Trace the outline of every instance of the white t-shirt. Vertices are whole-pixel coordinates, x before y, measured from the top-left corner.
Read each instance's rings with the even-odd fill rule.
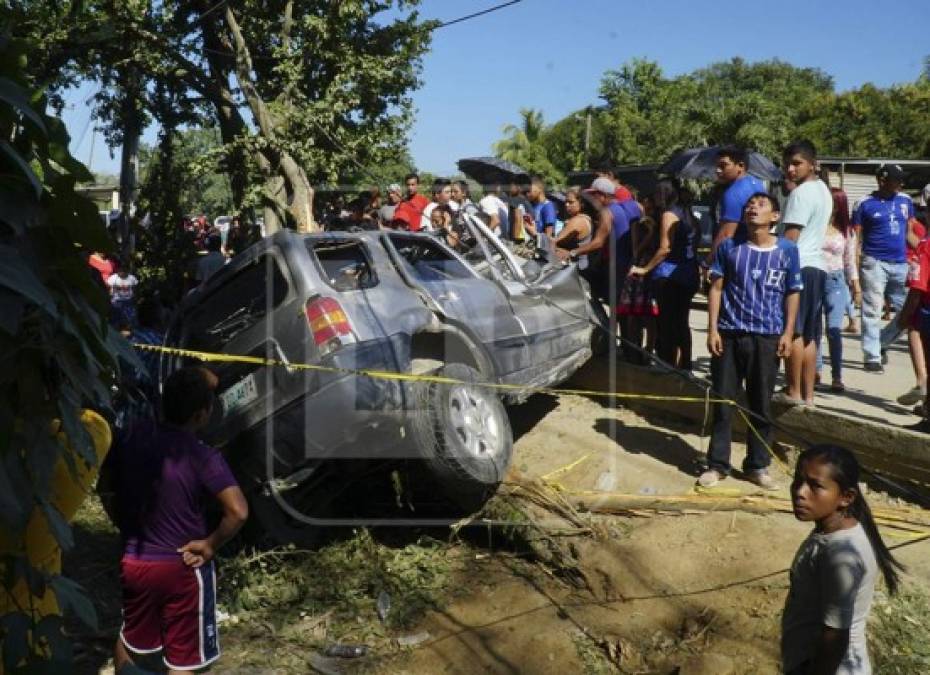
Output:
[[[134,275],[130,274],[124,279],[117,274],[113,274],[107,279],[107,284],[111,291],[111,296],[114,301],[123,301],[132,300],[134,295],[134,289],[138,282]]]
[[[871,544],[861,524],[828,534],[811,533],[798,550],[791,567],[790,588],[782,620],[782,638],[781,647],[784,672],[788,672],[814,657],[815,644],[820,635],[822,626],[849,630],[849,642],[846,653],[836,675],[871,675],[871,667],[866,644],[866,623],[872,600],[878,567]]]
[[[424,208],[421,220],[421,230],[429,232],[434,230],[431,220],[431,215],[433,211],[439,204],[435,202],[431,202]]]
[[[496,195],[492,194],[488,194],[479,201],[479,207],[481,212],[489,216],[497,215],[499,222],[498,228],[495,233],[499,235],[502,233],[509,233],[509,210],[507,204]]]
[[[801,184],[790,192],[782,217],[783,226],[796,225],[802,227],[797,243],[801,267],[814,267],[824,271],[825,267],[822,252],[826,231],[833,211],[833,200],[830,190],[823,181],[818,178]]]

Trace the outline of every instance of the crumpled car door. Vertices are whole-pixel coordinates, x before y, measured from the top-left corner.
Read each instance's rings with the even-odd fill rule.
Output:
[[[527,359],[525,333],[502,289],[495,283],[482,277],[449,250],[428,235],[398,233],[389,235],[388,239],[396,252],[407,276],[434,302],[446,319],[470,334],[485,347],[499,375],[518,370]]]
[[[528,280],[521,265],[522,260],[508,251],[503,243],[480,223],[469,218],[469,224],[482,253],[493,270],[496,283],[503,289],[513,312],[521,324],[527,338],[526,367],[567,357],[590,346],[590,328],[586,293],[575,269],[557,262],[547,265],[532,280]]]

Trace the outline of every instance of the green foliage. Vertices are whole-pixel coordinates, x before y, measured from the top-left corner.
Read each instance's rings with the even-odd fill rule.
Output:
[[[930,80],[925,73],[916,83],[883,89],[868,84],[856,90],[839,94],[834,92],[832,77],[817,69],[796,67],[778,60],[749,63],[737,58],[669,79],[657,63],[637,58],[603,74],[599,93],[604,105],[577,110],[547,128],[538,112],[522,110],[523,127],[507,126],[506,137],[494,146],[498,155],[546,172],[548,162],[555,167],[549,175],[585,169],[603,160],[616,164],[661,163],[679,149],[693,146],[738,143],[776,159],[784,146],[794,138],[809,137],[824,155],[930,157]],[[587,117],[590,117],[590,146],[586,154]]]
[[[387,629],[409,629],[428,610],[442,607],[451,595],[453,565],[448,556],[450,546],[430,539],[423,539],[400,548],[393,548],[374,540],[367,530],[361,530],[350,539],[327,546],[317,551],[278,549],[250,555],[242,554],[226,562],[221,601],[230,612],[247,614],[253,623],[267,617],[276,627],[298,622],[301,616],[328,613],[332,616],[326,640],[376,640],[384,637],[379,624],[376,606],[378,596],[383,592],[390,596],[390,609],[384,622]]]
[[[47,103],[40,91],[30,90],[22,74],[27,59],[22,44],[0,37],[0,208],[0,409],[0,526],[13,547],[3,552],[4,586],[7,590],[25,577],[36,591],[50,583],[62,603],[90,622],[94,613],[68,579],[48,579],[27,564],[23,542],[27,520],[39,508],[63,550],[72,544],[70,528],[53,504],[51,478],[54,464],[63,456],[73,471],[76,460],[93,465],[97,456],[79,418],[83,406],[108,407],[119,354],[130,356],[127,344],[107,326],[109,299],[88,268],[83,251],[108,250],[111,245],[94,204],[74,191],[75,182],[92,180],[90,173],[68,153],[69,138],[61,120],[44,113]],[[37,637],[44,634],[55,658],[62,654],[53,647],[63,642],[53,616],[36,624],[35,617],[27,613],[25,625],[20,618],[3,617],[4,625],[27,642],[14,646],[8,634],[3,653],[32,660],[47,657]],[[65,451],[51,431],[55,419],[59,419],[75,455]]]
[[[31,72],[37,81],[52,83],[54,92],[82,78],[98,81],[102,88],[94,108],[111,144],[119,143],[125,126],[152,118],[169,130],[216,125],[221,134],[223,148],[203,160],[228,175],[235,211],[254,204],[268,204],[300,221],[312,184],[338,184],[358,173],[358,168],[375,166],[403,155],[412,116],[411,90],[420,84],[421,58],[430,44],[432,23],[422,21],[415,9],[419,0],[275,0],[268,2],[253,0],[224,4],[134,0],[117,3],[16,3],[16,24],[27,42],[43,52]],[[222,194],[200,196],[207,201],[226,201]],[[179,158],[170,162],[174,170],[184,171]],[[279,178],[285,182],[285,189],[270,190]]]
[[[803,128],[803,133],[815,139],[821,152],[826,155],[861,157],[930,157],[930,80],[922,78],[915,83],[882,89],[870,84],[842,94],[824,96],[815,102],[810,119]]]
[[[930,645],[927,641],[927,628],[930,624],[930,595],[925,589],[918,586],[912,586],[891,598],[876,594],[876,601],[870,616],[868,633],[874,672],[889,675],[906,675],[930,672]]]
[[[219,215],[230,215],[235,212],[229,180],[225,170],[226,156],[218,130],[214,127],[196,128],[181,129],[172,135],[172,152],[169,177],[158,171],[163,158],[161,149],[144,146],[140,148],[141,182],[152,204],[164,188],[176,188],[176,205],[181,215],[206,214],[211,221]],[[170,185],[164,185],[165,179],[170,179]]]
[[[497,156],[512,162],[534,175],[540,175],[550,184],[557,185],[564,182],[564,174],[552,163],[548,150],[543,143],[543,137],[546,130],[542,113],[537,110],[524,108],[520,110],[521,121],[520,125],[508,125],[504,127],[505,138],[494,144],[494,151]]]

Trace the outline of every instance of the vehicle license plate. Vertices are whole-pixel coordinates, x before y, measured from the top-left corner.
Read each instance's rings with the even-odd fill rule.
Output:
[[[258,398],[258,394],[254,374],[250,374],[223,392],[220,396],[224,410],[226,414],[236,409],[244,406],[254,401]]]

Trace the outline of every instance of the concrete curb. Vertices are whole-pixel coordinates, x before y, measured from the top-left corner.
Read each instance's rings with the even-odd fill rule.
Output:
[[[854,417],[802,406],[774,405],[775,421],[790,433],[777,433],[776,440],[784,445],[799,446],[802,439],[808,443],[832,443],[847,447],[854,451],[865,466],[896,478],[930,486],[930,436]],[[628,364],[618,360],[613,376],[609,360],[605,358],[594,358],[573,377],[570,386],[594,390],[669,396],[704,397],[704,389],[673,373],[664,373],[656,369]],[[627,408],[658,411],[694,422],[696,432],[700,433],[705,411],[700,403],[640,399],[619,401]],[[737,415],[733,431],[745,438],[745,427]]]

